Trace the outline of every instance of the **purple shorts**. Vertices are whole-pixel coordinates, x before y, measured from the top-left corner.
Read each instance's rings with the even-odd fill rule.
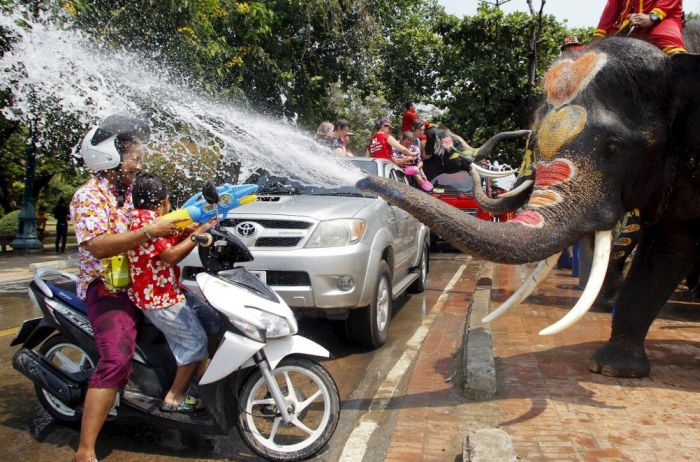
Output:
[[[126,385],[131,372],[131,361],[134,355],[137,327],[140,317],[140,310],[130,301],[126,292],[109,292],[101,280],[97,279],[89,284],[86,296],[87,314],[92,325],[99,358],[89,382],[89,388],[122,388]]]

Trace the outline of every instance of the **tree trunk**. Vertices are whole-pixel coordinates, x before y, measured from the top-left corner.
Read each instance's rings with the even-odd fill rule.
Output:
[[[539,51],[543,25],[543,11],[547,0],[541,0],[539,11],[536,12],[533,6],[532,0],[527,0],[528,7],[533,21],[530,32],[530,37],[527,48],[528,50],[527,58],[528,64],[528,80],[524,94],[525,103],[519,112],[517,116],[520,126],[525,127],[530,125],[531,121],[530,119],[534,109],[535,103],[533,96],[534,89],[536,84],[536,75]]]

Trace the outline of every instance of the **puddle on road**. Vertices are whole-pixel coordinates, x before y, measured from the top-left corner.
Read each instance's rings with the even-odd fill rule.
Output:
[[[10,339],[14,336],[14,333],[5,333],[3,336],[3,331],[14,328],[19,327],[24,320],[41,316],[40,310],[36,309],[30,301],[25,289],[23,293],[0,294],[0,342],[2,342],[6,337]]]

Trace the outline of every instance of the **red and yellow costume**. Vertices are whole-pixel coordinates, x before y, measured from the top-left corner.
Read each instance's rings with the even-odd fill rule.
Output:
[[[631,36],[648,41],[654,44],[667,54],[671,54],[679,52],[685,52],[682,36],[682,0],[608,0],[594,35],[598,37],[602,37],[619,33],[627,34],[630,29],[629,15],[639,13],[648,14],[655,13],[661,21],[647,28],[636,27],[633,31]]]

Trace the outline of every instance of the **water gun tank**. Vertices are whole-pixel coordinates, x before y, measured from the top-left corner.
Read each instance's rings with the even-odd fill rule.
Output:
[[[207,222],[216,216],[216,208],[215,204],[207,203],[201,192],[196,194],[186,201],[182,207],[163,216],[163,218],[175,221],[177,226],[183,228],[194,222],[199,223]],[[258,190],[258,186],[254,184],[232,185],[227,183],[216,187],[219,196],[218,209],[221,216],[224,217],[228,211],[239,206],[255,201],[257,197],[254,193]]]

